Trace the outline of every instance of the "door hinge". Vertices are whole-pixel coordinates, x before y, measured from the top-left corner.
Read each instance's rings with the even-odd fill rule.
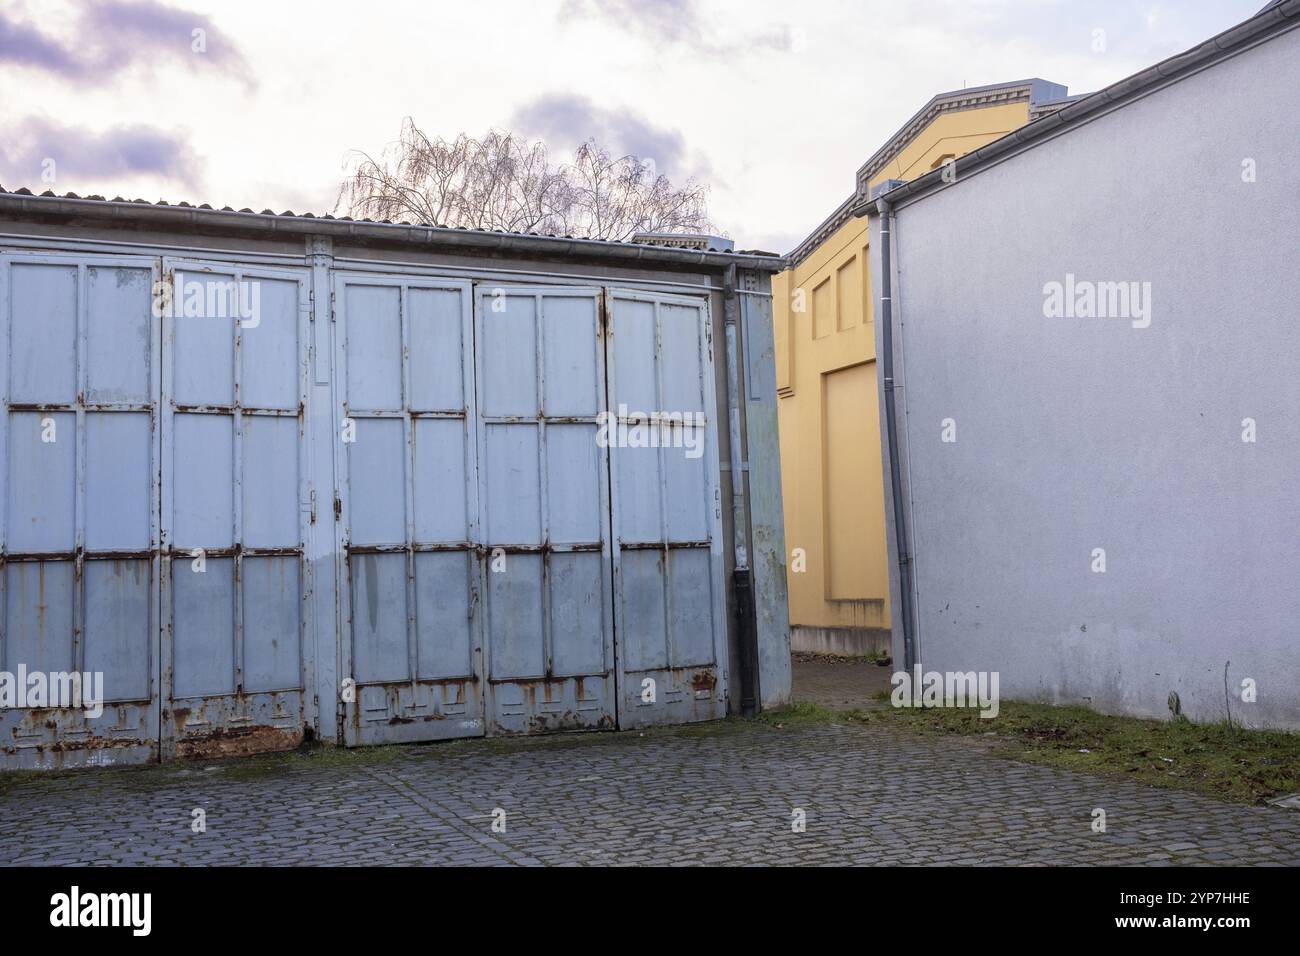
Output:
[[[336,521],[341,520],[342,506],[341,498],[336,495],[334,498],[334,512]]]

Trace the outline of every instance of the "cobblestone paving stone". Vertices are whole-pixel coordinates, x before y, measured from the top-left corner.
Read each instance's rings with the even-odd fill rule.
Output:
[[[342,764],[336,759],[291,756],[254,764],[236,761],[24,777],[0,784],[0,864],[330,864],[620,865],[943,864],[1300,865],[1300,812],[1223,804],[1196,795],[989,757],[980,741],[910,735],[889,726],[836,724],[785,727],[730,721],[703,727],[392,748]],[[1091,832],[1092,809],[1106,809],[1108,833]],[[206,833],[190,832],[192,809],[206,810]],[[793,808],[807,811],[807,832],[792,832]],[[492,832],[493,809],[506,810],[506,833]]]
[[[793,660],[793,698],[797,701],[813,702],[835,710],[870,709],[887,706],[873,696],[882,691],[888,693],[891,689],[892,667],[879,665],[864,658],[836,658],[816,655],[796,654]]]

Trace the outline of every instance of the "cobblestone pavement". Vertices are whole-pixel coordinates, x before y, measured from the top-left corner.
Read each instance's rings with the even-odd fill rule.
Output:
[[[792,695],[795,701],[810,701],[835,710],[868,709],[885,705],[874,696],[879,692],[892,690],[890,679],[894,669],[860,657],[833,657],[821,655],[797,654],[793,656],[793,678]]]
[[[0,782],[0,862],[15,864],[809,864],[1247,864],[1300,865],[1300,812],[1225,805],[1194,795],[989,757],[979,740],[916,737],[876,724],[785,726],[727,720],[719,724],[636,733],[572,735],[526,740],[491,740],[131,769],[96,770],[55,776],[25,775]],[[1107,813],[1108,833],[1091,832],[1092,810],[1099,807]],[[191,832],[192,810],[206,813],[206,833]],[[505,833],[492,831],[495,809],[505,810]],[[796,807],[806,813],[806,832],[793,832]]]

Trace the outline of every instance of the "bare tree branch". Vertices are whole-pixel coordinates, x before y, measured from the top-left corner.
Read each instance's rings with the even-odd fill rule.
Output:
[[[377,157],[358,151],[348,154],[348,174],[341,184],[334,209],[356,218],[411,220],[424,224],[492,230],[549,233],[625,241],[638,232],[715,232],[707,214],[708,188],[690,179],[679,188],[635,156],[616,157],[593,140],[579,146],[570,164],[552,164],[545,144],[493,129],[480,139],[461,134],[451,141],[426,136],[409,117],[404,120],[399,139]]]

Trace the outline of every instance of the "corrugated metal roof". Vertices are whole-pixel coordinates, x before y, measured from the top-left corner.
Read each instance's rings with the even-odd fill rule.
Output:
[[[278,213],[268,208],[258,212],[250,208],[216,207],[206,203],[129,200],[119,196],[109,199],[99,195],[83,196],[70,192],[60,196],[50,191],[37,194],[27,187],[9,190],[0,184],[0,214],[4,214],[8,199],[21,196],[26,210],[40,212],[40,204],[50,203],[49,214],[72,213],[72,209],[55,209],[69,203],[83,204],[75,212],[94,216],[93,206],[101,206],[105,217],[120,221],[124,216],[129,218],[133,209],[187,211],[194,225],[231,226],[236,224],[230,217],[254,217],[258,220],[295,224],[290,232],[327,234],[344,232],[356,238],[383,239],[382,229],[405,230],[431,241],[435,234],[455,243],[457,236],[467,245],[481,248],[493,246],[490,237],[517,239],[533,244],[550,243],[552,254],[581,254],[711,265],[739,264],[746,267],[777,271],[784,267],[783,256],[759,250],[736,250],[712,247],[696,250],[677,249],[661,245],[532,232],[518,232],[503,230],[479,230],[417,222],[363,219],[328,214],[298,213],[288,210]],[[360,232],[351,226],[368,227]],[[401,240],[395,232],[390,238]]]

